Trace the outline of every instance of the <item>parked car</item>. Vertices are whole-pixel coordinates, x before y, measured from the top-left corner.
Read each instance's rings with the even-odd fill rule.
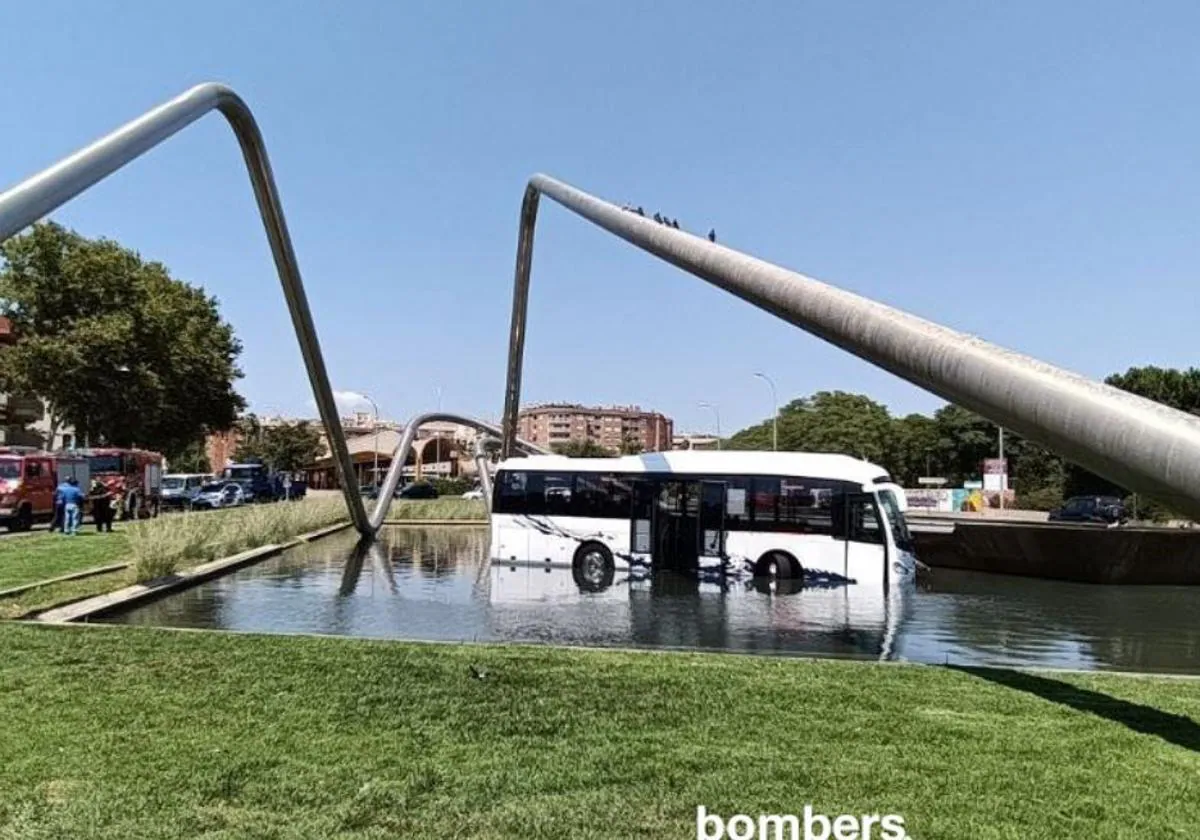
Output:
[[[415,482],[404,487],[398,494],[397,498],[414,499],[428,499],[437,498],[438,494],[436,488],[431,484],[427,482]]]
[[[480,500],[484,499],[484,494],[482,488],[475,488],[462,494],[461,498],[469,500]]]
[[[1069,499],[1059,508],[1050,512],[1048,521],[1111,524],[1125,521],[1128,517],[1123,503],[1120,498],[1112,496],[1077,496]]]
[[[204,484],[192,499],[191,506],[193,510],[226,508],[240,505],[246,503],[245,494],[242,485],[236,482],[217,481]]]
[[[167,474],[162,477],[161,505],[164,510],[178,509],[187,509],[196,493],[206,484],[212,482],[213,476],[205,474]]]

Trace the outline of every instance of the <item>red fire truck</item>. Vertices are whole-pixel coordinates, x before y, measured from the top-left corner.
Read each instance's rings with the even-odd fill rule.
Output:
[[[101,481],[109,491],[122,500],[118,509],[123,519],[146,518],[158,515],[161,499],[161,482],[164,460],[161,454],[144,450],[115,448],[90,448],[74,450],[72,454],[84,457],[88,463],[90,477]]]
[[[86,460],[66,454],[57,455],[31,447],[0,447],[0,524],[12,531],[27,531],[37,522],[53,519],[55,490],[59,482],[70,476],[75,476],[86,489],[88,472]]]

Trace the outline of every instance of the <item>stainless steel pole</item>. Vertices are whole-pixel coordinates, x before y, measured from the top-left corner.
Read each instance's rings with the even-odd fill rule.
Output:
[[[717,450],[721,451],[721,435],[719,411],[718,407],[714,404],[706,402],[701,402],[697,405],[702,408],[706,408],[714,412],[716,424],[716,440]]]
[[[775,385],[772,379],[762,372],[756,372],[754,376],[762,379],[769,385],[772,395],[773,413],[772,417],[773,451],[778,451],[778,431],[777,424],[779,411],[778,410],[778,400]]]
[[[506,434],[515,437],[527,309],[528,278],[538,195],[543,194],[610,233],[838,347],[1019,434],[1127,488],[1156,498],[1176,510],[1200,519],[1200,418],[1181,412],[818,281],[688,233],[653,222],[544,175],[534,175],[526,187],[521,217],[504,418]]]
[[[212,111],[219,110],[229,123],[239,143],[271,249],[318,410],[324,424],[350,515],[355,527],[365,536],[373,532],[356,486],[351,486],[353,469],[287,225],[263,139],[250,109],[234,91],[221,84],[207,83],[192,88],[180,96],[152,110],[61,161],[0,194],[0,242],[12,236]]]

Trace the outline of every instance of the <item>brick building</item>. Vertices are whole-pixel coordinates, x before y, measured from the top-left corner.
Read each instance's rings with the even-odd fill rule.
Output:
[[[635,448],[641,451],[663,451],[672,449],[673,421],[660,413],[642,410],[639,406],[591,407],[572,404],[544,404],[520,410],[518,422],[518,435],[523,439],[544,447],[562,443],[590,441],[614,452]]]

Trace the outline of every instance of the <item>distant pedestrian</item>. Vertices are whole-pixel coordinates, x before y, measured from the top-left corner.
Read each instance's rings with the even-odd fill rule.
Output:
[[[113,496],[111,492],[99,479],[93,479],[89,494],[93,519],[98,533],[103,532],[111,532],[114,515],[113,506]]]
[[[56,489],[56,499],[61,498],[63,504],[64,520],[64,534],[71,536],[77,535],[83,502],[86,497],[79,488],[77,479],[72,476]]]
[[[710,229],[708,236],[708,241],[715,243],[716,240],[715,229]]]
[[[657,211],[653,216],[654,221],[661,223],[663,221],[661,216]]]
[[[676,220],[672,220],[672,227],[677,230],[680,229],[679,222],[678,224],[677,218]]]
[[[645,216],[644,211],[642,206],[638,206],[636,209],[637,214],[644,217]]]

